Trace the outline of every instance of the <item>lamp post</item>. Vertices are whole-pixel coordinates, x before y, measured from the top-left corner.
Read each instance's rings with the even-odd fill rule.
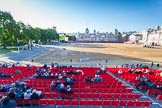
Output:
[[[72,59],[70,59],[71,66],[72,68]]]
[[[19,53],[19,39],[17,37],[17,41],[18,51]]]
[[[108,60],[106,59],[105,61],[107,66],[107,64]]]

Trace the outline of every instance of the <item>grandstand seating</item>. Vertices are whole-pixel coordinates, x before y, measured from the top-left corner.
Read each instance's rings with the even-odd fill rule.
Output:
[[[103,82],[84,82],[84,78],[88,75],[90,75],[94,78],[96,70],[99,70],[99,68],[81,67],[77,68],[73,67],[69,68],[57,68],[57,71],[64,71],[73,70],[73,71],[77,69],[79,70],[83,70],[84,74],[85,75],[77,74],[75,75],[76,81],[74,85],[72,86],[73,92],[73,94],[59,93],[57,89],[52,89],[50,88],[50,84],[52,80],[56,80],[58,79],[50,78],[30,78],[23,80],[34,89],[42,91],[42,99],[27,100],[23,99],[15,99],[18,104],[23,106],[27,104],[31,106],[36,104],[40,106],[47,106],[45,105],[53,106],[57,105],[70,106],[79,106],[77,105],[84,106],[111,106],[116,107],[120,106],[125,107],[125,106],[132,107],[140,107],[138,106],[144,107],[142,106],[147,107],[151,106],[151,101],[146,101],[140,100],[141,94],[135,93],[133,93],[133,89],[131,89],[124,85],[119,81],[110,75],[106,73],[102,73],[101,76],[103,78]],[[31,76],[36,72],[37,67],[31,67],[31,70],[29,70],[25,67],[19,66],[20,67],[0,68],[0,72],[8,73],[9,74],[13,76],[12,78],[4,78],[0,79],[0,83],[5,84],[11,84],[15,81]],[[117,77],[121,78],[131,84],[134,84],[135,79],[136,75],[132,76],[126,75],[128,74],[124,74]],[[116,72],[120,69],[118,68],[109,68],[108,70],[112,73],[116,75],[117,75]],[[20,74],[15,74],[14,71],[18,69],[18,70],[22,70]],[[147,94],[155,94],[150,91],[149,90]],[[53,74],[55,73],[55,69],[51,70]],[[158,100],[162,100],[160,96],[158,96]],[[0,94],[4,94],[6,95],[7,93],[0,92]],[[129,69],[125,68],[124,71],[125,72]],[[67,75],[71,77],[71,74]],[[59,80],[62,82],[65,80]]]

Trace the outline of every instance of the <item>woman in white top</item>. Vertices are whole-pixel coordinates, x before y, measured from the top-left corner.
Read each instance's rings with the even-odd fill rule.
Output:
[[[30,89],[28,89],[24,94],[24,99],[30,99],[30,98],[32,94]]]

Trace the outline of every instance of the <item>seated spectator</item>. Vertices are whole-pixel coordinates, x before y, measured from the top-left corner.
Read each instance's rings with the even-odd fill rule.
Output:
[[[61,84],[59,80],[57,80],[56,83],[56,88],[60,88],[60,84]]]
[[[93,76],[86,76],[84,80],[86,82],[93,82],[94,81],[92,77]]]
[[[30,98],[32,94],[31,95],[31,90],[29,88],[24,94],[24,99],[30,99]]]
[[[140,76],[142,75],[139,76],[135,79],[141,81],[136,85],[137,91],[139,88],[139,86],[144,85],[150,88],[155,88],[156,85],[149,80],[147,79],[146,75]]]
[[[10,98],[13,98],[14,99],[16,94],[13,88],[11,88],[8,94],[9,99]]]
[[[6,92],[7,90],[7,89],[4,85],[0,84],[0,92]]]
[[[84,72],[81,70],[76,70],[75,69],[74,74],[80,74],[84,75]]]
[[[67,75],[65,71],[63,71],[62,74],[63,74],[63,78],[67,78]]]
[[[68,73],[66,74],[73,74],[75,73],[71,70],[66,72]]]
[[[53,80],[50,85],[50,88],[56,88],[55,80]]]
[[[69,85],[74,84],[74,81],[72,80],[68,77],[65,79],[64,85],[65,84]]]
[[[66,91],[65,92],[65,88],[64,84],[61,83],[59,89],[60,92],[65,93]]]
[[[148,74],[155,74],[150,70],[148,69],[147,68],[145,73]]]
[[[120,68],[118,71],[118,74],[122,74],[123,72]]]
[[[58,75],[58,79],[62,79],[63,77],[61,73]]]
[[[134,73],[137,74],[142,74],[142,71],[138,69],[136,69]]]
[[[31,95],[30,98],[31,99],[40,99],[40,98],[36,90],[33,90]]]
[[[159,75],[162,77],[162,73],[161,71]]]
[[[99,75],[95,74],[94,81],[95,82],[102,82],[102,77]]]
[[[76,80],[73,74],[71,77],[71,80],[75,82]]]
[[[130,73],[134,73],[134,69],[132,68],[127,71]]]
[[[17,99],[24,98],[24,94],[22,90],[23,89],[19,89],[16,93],[15,98]]]
[[[37,68],[36,72],[39,76],[41,70],[39,69],[41,68]]]
[[[15,100],[10,100],[8,96],[4,96],[0,95],[0,108],[13,108],[17,106],[17,104]]]
[[[96,70],[95,74],[100,75],[102,72],[102,70]]]
[[[72,89],[70,85],[67,85],[66,92],[67,93],[73,93]]]

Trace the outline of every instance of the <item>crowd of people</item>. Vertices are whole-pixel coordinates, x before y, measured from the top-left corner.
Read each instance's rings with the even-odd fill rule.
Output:
[[[137,80],[140,82],[136,85],[136,89],[139,90],[139,87],[143,85],[144,86],[148,87],[148,89],[157,89],[162,90],[162,86],[157,85],[153,82],[148,79],[146,75],[146,74],[142,75],[138,75],[140,76],[136,77],[136,81]]]
[[[0,92],[7,92],[7,95],[0,95],[0,104],[1,106],[10,108],[11,107],[15,107],[17,104],[15,100],[16,99],[40,99],[41,97],[42,92],[40,91],[38,91],[34,89],[30,88],[31,87],[24,82],[15,81],[15,82],[10,85],[9,84],[7,85],[2,85],[1,83],[0,88]]]
[[[96,70],[94,78],[90,75],[86,76],[84,80],[84,82],[102,82],[103,80],[101,76],[102,72],[106,72],[101,70]]]

